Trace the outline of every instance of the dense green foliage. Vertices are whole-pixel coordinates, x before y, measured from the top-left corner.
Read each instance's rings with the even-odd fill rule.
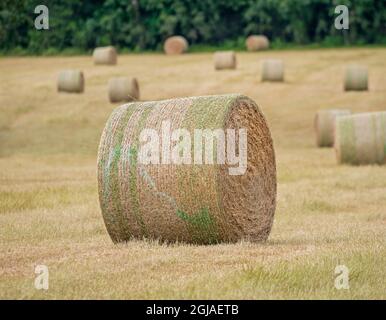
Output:
[[[247,35],[255,33],[264,33],[277,45],[285,43],[308,44],[315,42],[334,45],[351,44],[386,43],[386,0],[166,0],[68,0],[64,1],[54,0],[0,0],[0,51],[26,50],[35,53],[68,49],[82,51],[101,45],[113,44],[122,49],[131,50],[152,50],[161,48],[163,40],[169,35],[178,34],[184,35],[191,44],[208,45],[223,45],[242,46]],[[336,4],[346,4],[350,11],[350,29],[346,31],[334,29],[335,9]],[[37,4],[44,4],[49,8],[50,30],[35,30],[34,25],[35,16],[34,9]]]

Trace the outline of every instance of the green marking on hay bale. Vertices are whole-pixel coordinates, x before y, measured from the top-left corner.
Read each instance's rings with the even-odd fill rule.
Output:
[[[185,212],[181,210],[177,210],[176,215],[187,223],[192,234],[193,241],[199,243],[203,243],[212,244],[218,242],[218,234],[215,222],[208,209],[209,208],[203,208],[198,212],[190,215]]]
[[[139,140],[139,135],[141,131],[144,127],[146,120],[152,109],[150,108],[145,108],[142,112],[139,120],[135,129],[135,140],[133,144],[129,149],[130,179],[129,186],[130,184],[130,194],[133,207],[132,207],[135,218],[141,229],[141,230],[146,237],[148,234],[143,218],[139,202],[139,197],[137,188],[137,184],[138,166],[137,161],[138,151],[137,151]]]
[[[108,132],[113,137],[112,146],[109,153],[109,159],[106,164],[106,160],[102,161],[102,167],[104,167],[104,178],[106,182],[104,185],[102,206],[106,209],[111,205],[113,213],[107,216],[112,226],[113,233],[112,237],[115,242],[129,240],[131,236],[131,232],[125,218],[125,213],[123,209],[121,199],[119,187],[119,182],[118,163],[120,159],[123,135],[123,131],[127,122],[131,116],[134,110],[126,107],[117,110],[118,119],[112,116],[112,120],[107,128]]]
[[[129,178],[130,194],[132,205],[132,209],[135,216],[135,218],[141,229],[144,234],[147,234],[146,228],[140,211],[140,207],[139,203],[137,185],[137,155],[138,153],[136,147],[131,146],[129,152],[129,164],[130,162],[129,171]]]

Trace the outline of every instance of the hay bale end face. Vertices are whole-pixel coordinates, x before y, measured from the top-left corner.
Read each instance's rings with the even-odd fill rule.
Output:
[[[269,41],[267,37],[263,35],[250,35],[246,40],[246,46],[248,51],[254,51],[267,50],[269,47]]]
[[[139,92],[139,86],[138,82],[136,78],[121,77],[117,77],[109,80],[108,85],[108,94],[110,102],[133,101],[139,100],[140,93]]]
[[[338,163],[344,163],[356,165],[367,164],[386,164],[386,112],[372,112],[339,117],[336,119],[335,146],[336,154]]]
[[[314,123],[316,135],[316,142],[318,147],[331,147],[334,145],[335,127],[335,119],[340,116],[347,115],[351,114],[350,110],[342,109],[330,109],[326,110],[320,110],[316,113]]]
[[[93,54],[94,64],[99,65],[115,65],[117,62],[117,53],[116,49],[112,46],[109,46],[105,47],[99,47],[95,49],[94,50]]]
[[[362,66],[352,65],[347,68],[346,71],[344,85],[344,90],[347,91],[364,91],[368,90],[368,71],[366,67]]]
[[[177,55],[185,53],[188,49],[189,45],[188,46],[188,42],[184,37],[180,36],[174,36],[167,38],[165,42],[164,43],[164,52],[168,55]]]
[[[234,51],[219,51],[214,53],[214,64],[215,70],[231,69],[235,69],[237,64],[236,56]]]
[[[262,81],[284,82],[284,64],[282,60],[274,59],[266,59],[268,60],[263,60],[262,65]]]
[[[76,70],[64,70],[59,73],[58,79],[57,88],[59,92],[80,93],[84,92],[84,76],[82,71]]]
[[[224,95],[220,96],[193,97],[151,102],[133,102],[116,108],[110,117],[103,131],[98,152],[98,187],[101,210],[108,232],[114,242],[126,241],[132,238],[147,238],[170,242],[174,241],[202,244],[209,244],[223,242],[233,242],[243,239],[253,241],[262,241],[267,239],[273,222],[276,200],[276,175],[274,150],[270,132],[263,114],[255,103],[249,98],[239,95]],[[236,144],[232,151],[229,137],[226,141],[226,149],[219,148],[205,149],[213,143],[221,146],[220,140],[206,140],[212,133],[216,136],[215,132],[224,133],[234,132]],[[245,165],[238,174],[229,174],[239,166],[233,160],[236,155],[240,157],[245,156]],[[155,157],[151,156],[151,163],[143,163],[141,156],[149,156],[149,149],[142,149],[150,144]],[[218,150],[223,150],[232,161],[220,162]],[[152,132],[151,139],[143,132]],[[243,128],[247,131],[245,136],[241,134]],[[198,131],[204,134],[196,136]],[[242,135],[246,140],[239,140]],[[182,145],[184,152],[180,154]]]

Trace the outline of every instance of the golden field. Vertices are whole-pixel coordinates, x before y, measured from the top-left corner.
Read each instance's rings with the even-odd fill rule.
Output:
[[[212,54],[201,53],[172,57],[159,54],[127,55],[119,56],[117,66],[94,66],[91,57],[56,57],[0,58],[0,298],[85,299],[89,298],[218,299],[265,299],[278,298],[313,299],[386,299],[386,166],[337,166],[334,149],[316,149],[312,122],[316,110],[327,108],[348,108],[355,112],[386,110],[386,49],[325,49],[321,50],[277,51],[258,53],[237,53],[238,65],[236,70],[214,71]],[[209,246],[178,244],[169,245],[137,240],[115,246],[107,234],[99,208],[96,177],[96,155],[101,132],[110,113],[117,106],[108,103],[107,82],[112,76],[135,76],[139,81],[142,100],[157,100],[175,97],[231,93],[245,94],[255,100],[267,118],[275,144],[278,179],[277,208],[272,232],[267,243],[256,244],[244,242]],[[343,92],[343,77],[346,66],[352,63],[368,65],[369,92]],[[56,93],[56,82],[59,70],[72,68],[83,70],[85,75],[85,94]],[[261,83],[261,59],[269,57],[284,59],[286,83]],[[337,290],[334,286],[336,265],[345,265],[349,268],[350,290]],[[49,290],[35,290],[35,265],[46,264],[49,269]]]

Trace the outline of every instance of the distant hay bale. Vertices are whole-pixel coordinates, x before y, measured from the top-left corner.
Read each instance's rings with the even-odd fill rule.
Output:
[[[164,43],[164,52],[168,55],[176,55],[184,53],[188,50],[189,44],[188,46],[188,42],[184,37],[180,36],[174,36],[167,38],[165,42]]]
[[[316,135],[316,142],[318,147],[332,147],[334,144],[335,120],[337,117],[351,114],[351,111],[346,109],[330,109],[326,110],[320,110],[316,113],[314,122]]]
[[[386,160],[386,112],[372,112],[339,117],[336,119],[335,144],[336,155],[338,163],[345,163],[357,165],[366,164],[385,164]]]
[[[139,87],[138,82],[136,78],[117,77],[109,80],[108,87],[108,93],[110,102],[133,101],[139,100]]]
[[[219,51],[214,53],[214,65],[216,70],[229,69],[235,69],[237,64],[236,57],[234,51]]]
[[[82,71],[76,70],[64,70],[59,73],[57,85],[57,90],[60,92],[81,93],[84,91],[84,76]]]
[[[115,109],[107,122],[101,137],[98,154],[98,188],[101,209],[107,230],[114,242],[126,241],[132,238],[147,238],[170,242],[183,242],[205,244],[224,242],[234,242],[239,240],[260,241],[266,240],[271,230],[276,202],[276,172],[273,142],[264,116],[256,104],[246,96],[228,95],[182,98],[160,101],[128,103]],[[208,130],[210,135],[220,131],[226,136],[226,146],[217,138],[207,138]],[[238,161],[229,161],[237,155],[245,159],[244,165],[240,167]],[[227,137],[231,127],[237,139]],[[225,162],[220,162],[219,150],[224,152]],[[141,156],[151,158],[152,163],[142,161]],[[198,128],[207,132],[196,137]],[[180,128],[185,137],[181,143],[181,133],[175,135]],[[212,141],[217,147],[207,151]],[[245,131],[244,139],[240,140],[241,130]],[[182,156],[180,146],[186,146]],[[237,174],[231,171],[241,169]],[[151,149],[143,149],[150,144]],[[148,153],[154,151],[155,157]],[[145,132],[152,133],[150,137]]]
[[[367,68],[363,66],[352,65],[348,67],[347,66],[346,72],[344,86],[345,91],[363,91],[368,90],[368,72]]]
[[[105,47],[99,47],[95,49],[94,50],[93,54],[94,64],[99,65],[115,65],[117,62],[117,53],[116,49],[112,46],[109,46]]]
[[[246,40],[246,46],[248,51],[252,51],[267,50],[269,47],[269,41],[267,37],[263,35],[250,35]]]
[[[271,81],[280,82],[284,81],[284,64],[282,60],[274,59],[267,59],[262,61],[262,81]]]

